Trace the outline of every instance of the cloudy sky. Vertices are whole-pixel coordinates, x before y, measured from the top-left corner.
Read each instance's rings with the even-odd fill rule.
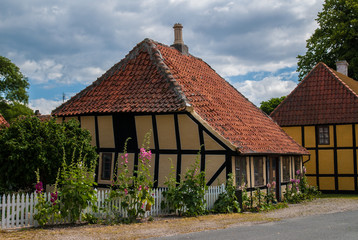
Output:
[[[30,83],[29,93],[30,97],[29,106],[34,109],[39,109],[41,113],[47,114],[62,102],[63,93],[66,99],[72,96],[94,81],[113,65],[121,60],[134,46],[146,37],[168,45],[173,43],[173,24],[179,22],[184,26],[183,31],[184,41],[192,55],[200,57],[255,104],[259,106],[261,101],[286,95],[297,85],[297,55],[306,53],[305,42],[317,27],[315,19],[322,8],[323,0],[237,0],[233,1],[219,0],[104,0],[98,1],[78,0],[74,1],[54,0],[1,0],[0,15],[0,54],[12,60],[28,78]]]

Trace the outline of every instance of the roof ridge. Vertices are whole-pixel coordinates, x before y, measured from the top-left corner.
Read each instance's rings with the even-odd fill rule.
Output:
[[[179,98],[183,105],[182,104],[183,109],[179,109],[179,110],[183,110],[188,107],[192,107],[189,101],[183,91],[180,85],[175,79],[171,72],[169,67],[165,64],[164,59],[160,51],[157,47],[157,45],[160,45],[164,47],[171,48],[168,46],[150,39],[144,39],[147,40],[149,46],[151,46],[150,51],[150,55],[151,59],[153,57],[156,62],[156,67],[158,68],[159,72],[170,85]]]
[[[358,98],[358,93],[356,93],[342,78],[338,75],[341,74],[347,77],[348,79],[349,77],[343,74],[338,72],[331,68],[326,65],[325,65],[333,76],[342,84],[356,97]],[[350,78],[353,80],[355,79]]]

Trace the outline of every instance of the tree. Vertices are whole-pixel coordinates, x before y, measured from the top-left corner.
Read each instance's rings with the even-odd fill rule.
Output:
[[[305,55],[298,55],[298,66],[299,78],[301,81],[318,62],[325,62],[330,68],[335,68],[335,62],[339,60],[346,60],[349,64],[349,71],[348,75],[358,81],[358,4],[357,0],[325,0],[322,12],[319,12],[316,20],[319,26],[308,40],[306,45],[307,51]]]
[[[266,101],[262,101],[260,107],[260,109],[266,113],[268,115],[270,115],[273,110],[287,97],[285,96],[283,96],[279,98],[271,98],[270,100]]]
[[[16,120],[7,128],[0,131],[0,191],[8,190],[15,191],[21,189],[32,189],[33,185],[36,181],[35,171],[39,168],[41,175],[41,181],[45,184],[53,184],[56,180],[56,174],[62,163],[65,155],[65,159],[69,161],[80,158],[79,153],[86,156],[88,164],[92,161],[97,159],[97,154],[94,147],[91,146],[91,136],[89,131],[81,129],[78,122],[74,120],[58,125],[54,119],[42,122],[36,117],[23,117]],[[75,152],[74,156],[71,155]]]
[[[13,63],[8,59],[6,57],[0,56],[0,101],[6,100],[11,102],[15,102],[28,103],[28,95],[26,90],[29,86],[27,78],[21,73],[19,68]]]
[[[19,116],[30,116],[34,114],[33,110],[28,107],[25,105],[17,102],[9,103],[8,103],[4,101],[0,102],[0,112],[5,119],[10,123],[14,120]]]

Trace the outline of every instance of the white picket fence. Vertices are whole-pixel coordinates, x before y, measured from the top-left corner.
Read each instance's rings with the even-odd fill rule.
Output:
[[[33,218],[36,212],[35,206],[37,203],[36,193],[32,193],[30,194],[16,194],[0,196],[1,229],[21,228],[28,227],[38,226],[37,221]],[[126,216],[126,213],[121,209],[119,200],[111,202],[106,201],[109,191],[107,190],[101,190],[97,192],[97,205],[99,212],[95,214],[100,217],[103,217],[111,211],[106,211],[112,209],[115,205],[118,212],[119,211],[122,216]],[[168,214],[168,209],[161,209],[161,203],[164,199],[162,194],[165,189],[154,189],[153,192],[155,201],[150,210],[146,212],[146,217]],[[215,202],[218,198],[219,194],[225,191],[225,185],[213,186],[209,187],[205,194],[206,206],[207,210],[212,209]],[[91,207],[84,210],[85,213],[92,213]],[[49,192],[45,197],[49,201],[51,197]]]

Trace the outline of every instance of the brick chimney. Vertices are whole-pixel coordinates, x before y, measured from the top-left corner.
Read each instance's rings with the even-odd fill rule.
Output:
[[[345,75],[348,76],[348,67],[349,65],[347,61],[345,60],[341,61],[337,61],[336,64],[336,71]]]
[[[170,46],[173,47],[179,51],[184,55],[189,55],[188,46],[184,44],[182,33],[182,30],[183,26],[179,23],[177,23],[173,25],[174,31],[174,41],[173,45]]]

